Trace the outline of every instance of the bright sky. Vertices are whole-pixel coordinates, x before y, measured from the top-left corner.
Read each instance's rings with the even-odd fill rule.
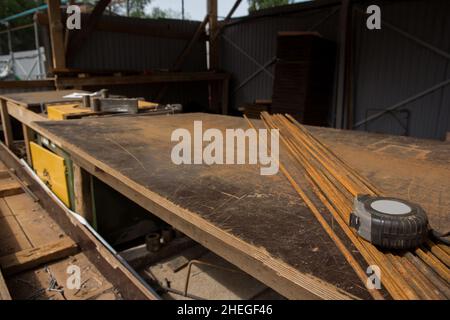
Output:
[[[206,14],[206,0],[184,0],[185,12],[188,17],[193,20],[202,20]],[[181,12],[181,6],[182,0],[153,0],[151,5],[149,6],[147,10],[150,10],[154,7],[159,7],[162,9],[171,9],[178,12]],[[226,16],[235,2],[235,0],[218,0],[218,16],[223,18]],[[248,14],[248,0],[243,0],[234,14],[233,17],[243,16]],[[301,1],[294,1],[299,3]]]

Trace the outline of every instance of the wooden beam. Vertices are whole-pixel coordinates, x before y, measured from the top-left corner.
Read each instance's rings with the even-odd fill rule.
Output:
[[[193,35],[192,37],[183,50],[177,58],[172,68],[172,71],[179,71],[183,65],[187,57],[188,57],[194,46],[198,41],[202,33],[204,33],[205,27],[209,20],[209,17],[210,16],[206,15],[202,22],[198,27],[196,31]]]
[[[147,75],[124,76],[118,77],[120,76],[77,78],[59,78],[55,80],[56,86],[58,88],[77,86],[101,86],[127,84],[141,84],[159,83],[182,82],[213,81],[219,81],[229,76],[225,73],[203,72],[176,72],[174,73],[163,73]]]
[[[242,1],[243,0],[236,0],[236,1],[223,21],[220,22],[220,25],[217,30],[212,36],[212,39],[215,40],[219,35],[228,21],[230,20],[232,16],[239,6]]]
[[[25,168],[20,162],[18,158],[2,143],[0,143],[0,159],[9,167],[15,169],[18,176],[29,184],[39,199],[42,206],[64,231],[68,234],[78,243],[82,251],[88,258],[92,262],[96,265],[97,269],[102,271],[103,276],[117,288],[125,299],[132,300],[139,300],[148,299],[152,300],[159,299],[159,296],[146,285],[137,279],[133,273],[123,265],[116,255],[110,252],[89,230],[73,217],[69,210],[63,205],[54,201],[54,194],[44,189]]]
[[[11,124],[11,120],[9,114],[7,110],[7,104],[6,100],[2,99],[1,100],[0,104],[1,102],[0,110],[2,125],[5,143],[9,148],[11,148],[13,144],[13,134]]]
[[[170,71],[180,71],[187,57],[188,57],[194,46],[198,41],[201,34],[204,33],[205,27],[209,20],[208,14],[204,19],[195,32],[192,37],[183,50],[177,58]],[[156,102],[160,102],[166,93],[169,86],[166,84],[159,92],[156,97]]]
[[[8,116],[12,117],[18,120],[22,123],[33,129],[34,128],[35,128],[34,122],[39,121],[47,121],[49,120],[45,117],[39,114],[25,108],[15,103],[7,101],[7,112]]]
[[[0,271],[0,300],[12,300],[8,289],[2,274],[1,269]]]
[[[41,247],[26,249],[6,256],[0,257],[0,266],[6,275],[11,275],[29,270],[49,262],[65,258],[78,252],[78,246],[73,240],[68,237],[65,237],[58,241]]]
[[[30,142],[34,140],[33,137],[34,133],[33,132],[27,125],[23,124],[22,125],[22,129],[24,138],[25,150],[26,150],[27,162],[30,166],[32,165],[32,161],[30,147]]]
[[[73,57],[74,53],[78,51],[84,44],[91,33],[93,32],[106,8],[112,0],[99,0],[96,5],[89,17],[88,21],[86,26],[82,26],[81,30],[74,31],[73,38],[69,40],[67,51],[67,59],[69,60]]]
[[[54,87],[54,81],[52,80],[20,80],[18,81],[0,81],[0,88],[10,89],[25,88],[50,88]]]
[[[65,68],[66,64],[65,56],[64,39],[63,31],[64,29],[61,19],[61,11],[60,7],[61,5],[60,0],[47,0],[48,5],[49,27],[51,43],[52,51],[53,68]]]
[[[74,163],[73,166],[74,182],[75,208],[76,212],[86,219],[93,226],[94,219],[92,197],[91,182],[91,178],[89,174],[83,169],[81,167]]]

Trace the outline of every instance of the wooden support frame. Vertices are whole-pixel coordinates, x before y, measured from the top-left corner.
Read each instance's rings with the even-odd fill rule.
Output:
[[[7,109],[7,104],[6,100],[2,99],[1,99],[0,103],[1,103],[0,109],[2,125],[5,143],[9,148],[11,148],[13,144],[13,135],[10,116]]]
[[[78,164],[73,163],[73,170],[74,180],[73,182],[74,186],[75,206],[75,211],[88,221],[91,225],[95,225],[94,216],[92,197],[91,180],[91,176],[82,168]]]
[[[230,76],[226,73],[204,72],[175,72],[167,73],[157,73],[149,75],[122,76],[118,77],[113,76],[105,77],[73,78],[59,78],[55,80],[56,87],[60,89],[61,88],[79,86],[83,87],[86,86],[92,86],[130,84],[143,84],[160,83],[183,82],[215,81],[220,81]]]
[[[30,142],[34,140],[34,133],[27,125],[23,124],[22,125],[22,129],[24,138],[25,150],[26,150],[27,162],[30,165],[32,165],[32,157],[30,147]]]
[[[239,6],[241,4],[242,0],[236,0],[233,6],[223,21],[221,21],[219,26],[214,34],[212,34],[212,40],[214,41],[220,34],[226,24],[231,18],[232,16]]]
[[[91,233],[78,220],[74,218],[66,208],[55,202],[51,195],[39,185],[23,166],[15,155],[2,143],[0,143],[0,160],[4,162],[8,167],[14,169],[18,177],[27,183],[39,199],[42,206],[66,233],[71,238],[77,243],[79,247],[87,257],[102,273],[108,281],[118,288],[124,299],[137,300],[157,300],[161,298],[149,287],[145,285],[128,269],[124,265],[117,257],[113,254]],[[34,112],[24,109],[26,114]],[[34,124],[30,123],[30,128],[36,128]]]
[[[64,28],[62,23],[61,14],[61,4],[60,0],[47,0],[48,5],[49,27],[52,51],[53,69],[64,69],[66,66],[65,50],[64,41]]]
[[[209,15],[206,15],[205,17],[190,40],[187,44],[186,46],[177,58],[172,68],[173,71],[179,71],[182,67],[187,57],[188,57],[194,46],[198,41],[202,33],[204,33],[205,27],[209,20]]]
[[[218,27],[218,11],[217,0],[207,0],[207,14],[209,18],[209,33],[210,37],[209,42],[209,69],[214,70],[218,67],[219,61],[219,52],[218,43],[213,36],[217,31]]]

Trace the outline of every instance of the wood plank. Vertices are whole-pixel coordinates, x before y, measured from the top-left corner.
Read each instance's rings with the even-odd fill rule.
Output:
[[[11,297],[7,286],[6,285],[5,281],[3,277],[1,269],[0,270],[0,300],[11,300]]]
[[[73,240],[68,237],[64,237],[59,241],[45,245],[41,247],[37,247],[24,250],[6,256],[0,257],[0,266],[6,275],[10,275],[32,269],[40,265],[53,261],[65,258],[76,253],[78,250],[78,246]]]
[[[10,178],[0,180],[0,197],[5,197],[14,195],[19,194],[24,192],[20,183],[14,179],[10,177]]]
[[[27,249],[32,247],[30,240],[25,234],[23,229],[17,220],[12,211],[8,205],[5,201],[4,198],[0,198],[0,256],[11,254],[22,250]]]
[[[47,91],[29,92],[13,93],[3,94],[1,98],[20,106],[28,108],[40,108],[42,103],[51,104],[62,103],[81,102],[81,98],[64,98],[64,96],[68,95],[75,92],[84,93],[88,93],[87,91],[81,90],[59,90],[57,91],[51,90]]]
[[[6,101],[2,98],[0,102],[1,103],[0,110],[2,125],[5,142],[6,145],[11,148],[13,144],[13,134],[11,124],[11,122],[7,109]]]
[[[39,202],[35,202],[28,194],[24,193],[18,195],[10,196],[3,199],[8,208],[10,213],[16,220],[27,237],[33,247],[43,246],[43,245],[57,241],[65,234],[58,225],[49,217],[47,212],[40,206]]]

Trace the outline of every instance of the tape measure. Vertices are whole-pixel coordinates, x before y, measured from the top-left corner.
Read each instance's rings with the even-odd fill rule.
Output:
[[[383,248],[396,249],[409,249],[414,248],[422,244],[426,239],[429,232],[428,218],[424,210],[417,204],[397,198],[372,196],[368,195],[358,195],[354,201],[353,211],[350,215],[349,225],[357,231],[358,235],[375,245]]]

